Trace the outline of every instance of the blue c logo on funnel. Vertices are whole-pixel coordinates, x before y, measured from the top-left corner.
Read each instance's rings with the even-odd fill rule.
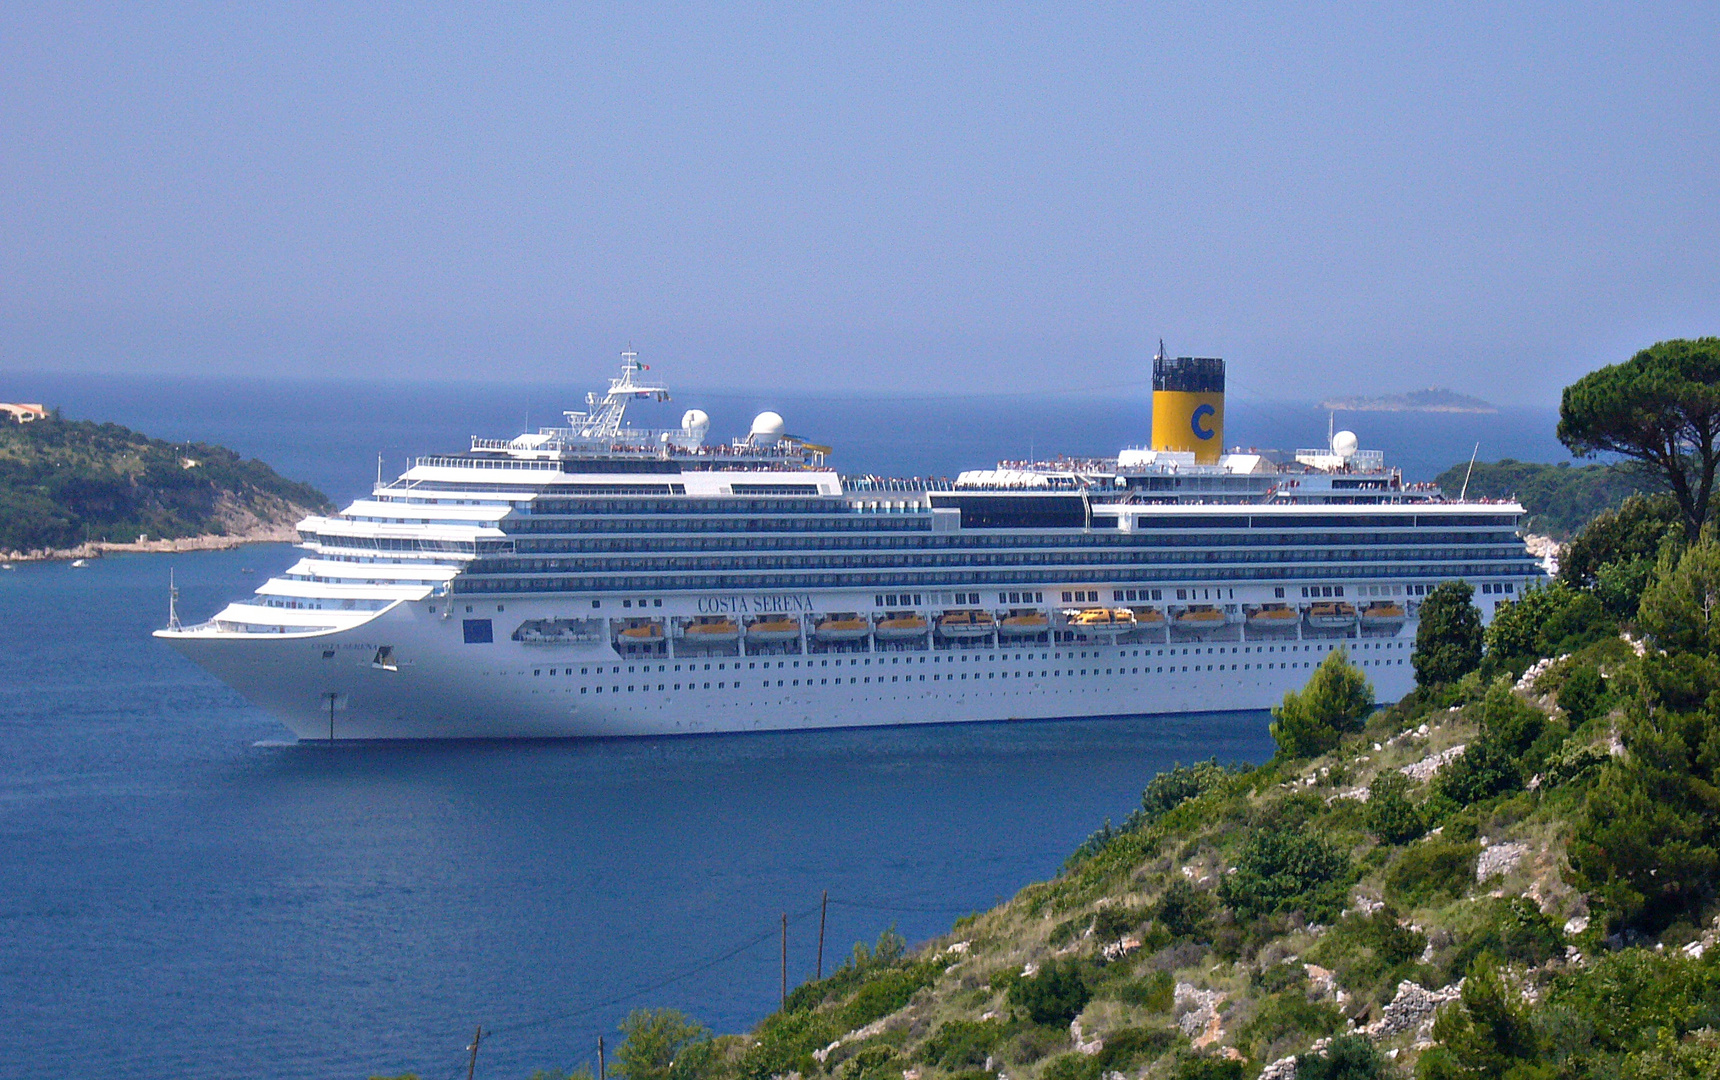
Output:
[[[1202,440],[1209,440],[1214,437],[1214,432],[1210,429],[1202,426],[1203,421],[1215,415],[1215,408],[1209,404],[1202,404],[1195,409],[1191,418],[1191,427],[1195,435]]]

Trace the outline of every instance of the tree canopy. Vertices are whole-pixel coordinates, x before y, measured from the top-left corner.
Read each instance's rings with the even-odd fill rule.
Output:
[[[1650,466],[1663,478],[1693,536],[1706,519],[1720,457],[1720,337],[1663,341],[1643,350],[1624,363],[1608,366],[1582,377],[1564,390],[1557,433],[1561,442],[1579,457],[1611,452]]]
[[[1429,687],[1452,683],[1479,667],[1482,659],[1484,636],[1479,612],[1472,603],[1473,586],[1463,581],[1450,581],[1437,586],[1421,604],[1415,647],[1411,659],[1419,686]]]
[[[1374,688],[1360,669],[1348,662],[1345,650],[1338,648],[1331,651],[1300,692],[1287,692],[1281,704],[1273,709],[1270,731],[1282,754],[1289,758],[1307,757],[1328,751],[1337,745],[1342,734],[1361,730],[1364,718],[1372,711],[1375,701]]]

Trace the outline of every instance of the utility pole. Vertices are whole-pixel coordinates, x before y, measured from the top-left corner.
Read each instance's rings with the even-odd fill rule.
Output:
[[[606,1070],[604,1036],[598,1035],[598,1080],[606,1080]]]
[[[817,952],[817,960],[815,980],[822,981],[822,955],[824,950],[825,930],[828,905],[828,889],[824,889],[822,897]]]
[[[481,1024],[476,1030],[473,1040],[469,1048],[471,1053],[470,1056],[468,1072],[468,1080],[474,1080],[476,1059],[482,1035]]]
[[[787,917],[785,912],[781,917],[781,1006],[786,1009],[787,981]]]

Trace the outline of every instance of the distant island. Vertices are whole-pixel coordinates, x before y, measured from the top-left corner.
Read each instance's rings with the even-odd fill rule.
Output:
[[[1484,414],[1497,413],[1497,407],[1483,400],[1446,389],[1431,388],[1399,394],[1376,396],[1354,396],[1331,398],[1322,402],[1322,407],[1333,410],[1391,412],[1408,411]]]
[[[332,509],[327,497],[310,485],[285,479],[261,461],[244,459],[229,448],[202,443],[172,443],[148,437],[115,424],[65,420],[51,409],[25,422],[0,413],[0,551],[9,560],[80,557],[111,551],[165,551],[233,546],[241,542],[295,539],[294,524],[306,515]]]

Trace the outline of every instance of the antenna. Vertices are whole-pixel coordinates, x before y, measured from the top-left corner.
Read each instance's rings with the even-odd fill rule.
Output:
[[[383,460],[383,453],[379,450],[377,458],[377,469],[376,484],[379,488],[382,484]]]
[[[1335,453],[1334,439],[1335,437],[1335,412],[1329,412],[1328,423],[1328,449]]]
[[[1466,497],[1468,483],[1472,474],[1474,463],[1478,454],[1479,442],[1476,442],[1466,473],[1465,480],[1460,495],[1459,502],[1464,501]]]

